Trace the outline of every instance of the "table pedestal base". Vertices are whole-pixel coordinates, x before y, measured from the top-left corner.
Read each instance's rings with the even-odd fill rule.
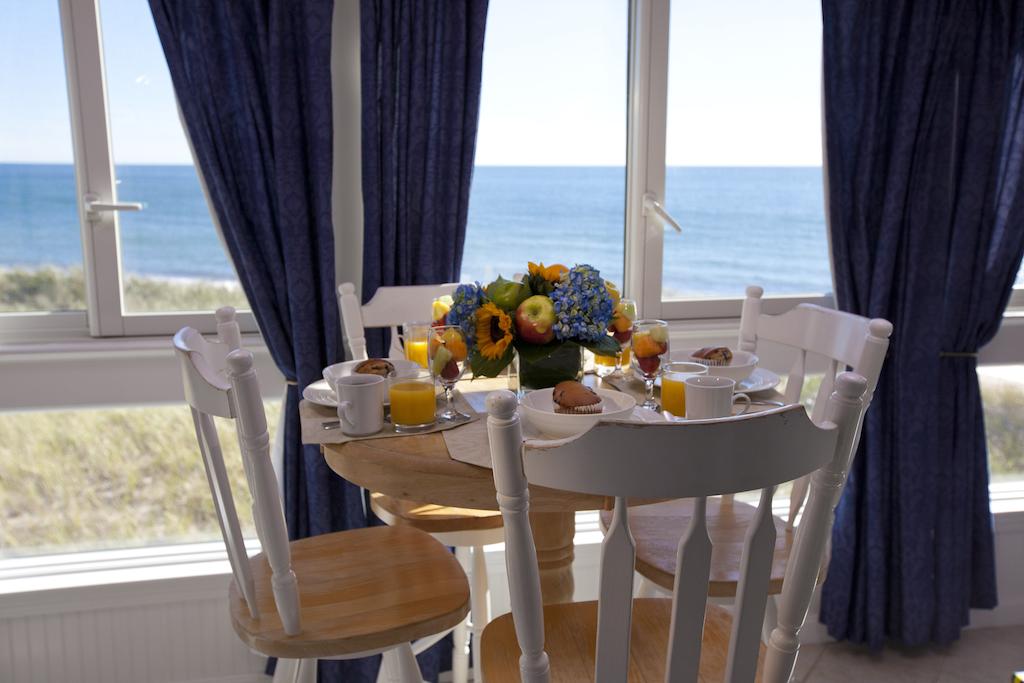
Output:
[[[529,516],[535,542],[540,573],[542,597],[544,604],[564,603],[573,601],[574,581],[572,566],[574,556],[573,543],[575,531],[575,512],[530,512]]]

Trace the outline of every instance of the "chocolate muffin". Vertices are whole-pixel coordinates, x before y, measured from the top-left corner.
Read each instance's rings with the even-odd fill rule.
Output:
[[[691,359],[702,364],[712,366],[723,366],[728,365],[732,362],[733,355],[731,351],[728,347],[704,347],[691,354]]]
[[[358,374],[367,374],[376,375],[387,378],[392,376],[396,373],[394,365],[384,359],[369,359],[359,364],[353,371]]]
[[[563,381],[555,386],[552,393],[552,398],[556,413],[565,414],[595,414],[603,412],[602,399],[594,391],[578,382],[574,381]]]

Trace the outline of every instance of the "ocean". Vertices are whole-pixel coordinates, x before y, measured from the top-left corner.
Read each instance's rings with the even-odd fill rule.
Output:
[[[683,225],[683,234],[666,231],[663,282],[666,296],[741,296],[747,283],[761,283],[770,295],[831,291],[823,210],[821,169],[812,167],[740,168],[670,167],[667,173],[666,207]],[[461,280],[486,282],[501,274],[508,276],[524,271],[527,261],[593,264],[609,279],[622,283],[623,264],[625,169],[618,167],[479,167],[475,170]],[[233,280],[233,271],[214,232],[194,169],[187,166],[118,166],[118,194],[123,200],[145,202],[145,211],[121,214],[122,261],[125,272],[159,277],[219,280]],[[0,267],[73,266],[82,262],[72,166],[0,164]]]

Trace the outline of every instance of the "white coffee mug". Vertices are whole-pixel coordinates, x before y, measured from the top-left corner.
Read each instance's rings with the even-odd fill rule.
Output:
[[[686,419],[709,419],[731,416],[733,403],[737,400],[745,401],[746,404],[738,414],[744,414],[750,407],[750,398],[744,393],[734,393],[736,382],[731,378],[709,375],[687,377],[685,381],[686,413]]]
[[[352,436],[365,436],[379,432],[383,427],[383,406],[381,395],[385,379],[379,375],[355,374],[342,377],[335,377],[332,383],[338,398],[337,411],[343,433]]]

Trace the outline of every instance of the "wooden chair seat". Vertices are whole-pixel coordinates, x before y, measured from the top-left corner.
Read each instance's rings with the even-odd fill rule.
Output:
[[[630,526],[636,545],[636,572],[668,592],[672,592],[674,586],[678,544],[689,526],[693,511],[694,499],[681,499],[630,508]],[[721,497],[707,499],[707,525],[712,547],[708,594],[712,597],[735,597],[740,576],[740,563],[745,537],[756,512],[755,506],[733,500],[724,502]],[[779,517],[772,516],[777,533],[771,568],[769,594],[781,593],[786,566],[792,549],[794,534]],[[611,521],[612,511],[600,511],[602,528],[607,529]]]
[[[544,607],[544,650],[548,653],[551,671],[550,683],[581,683],[594,680],[598,603],[592,601],[549,605]],[[664,683],[668,636],[671,619],[671,599],[635,599],[633,605],[628,681],[632,683]],[[520,649],[516,636],[511,613],[495,619],[485,628],[482,640],[482,663],[485,680],[489,683],[520,683],[519,663]],[[700,683],[724,680],[732,621],[731,614],[724,608],[708,603],[706,610],[699,679]],[[758,664],[757,681],[761,680],[764,650],[761,646]]]
[[[290,543],[292,568],[298,578],[302,631],[296,636],[286,636],[275,606],[270,567],[263,553],[250,558],[260,619],[253,619],[234,580],[229,588],[230,610],[234,630],[247,646],[266,655],[295,659],[337,657],[341,655],[372,651],[441,632],[461,622],[469,611],[469,586],[464,572],[452,553],[428,535],[410,527],[376,527],[315,536]]]
[[[431,534],[468,531],[500,529],[503,524],[500,512],[496,510],[481,510],[423,503],[393,497],[380,493],[371,493],[371,510],[388,525],[399,526],[410,526]]]

